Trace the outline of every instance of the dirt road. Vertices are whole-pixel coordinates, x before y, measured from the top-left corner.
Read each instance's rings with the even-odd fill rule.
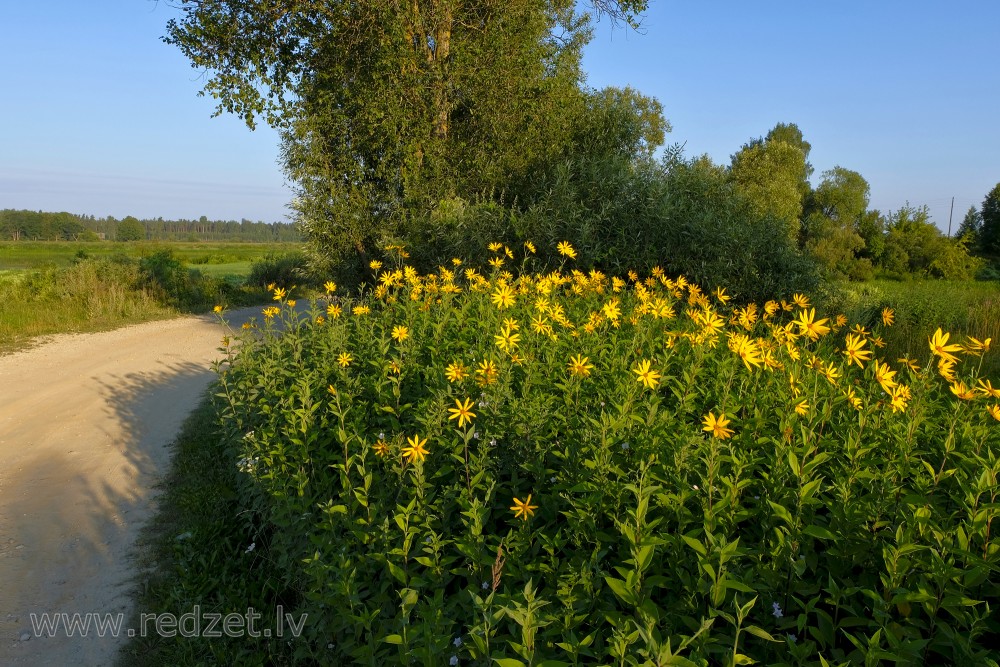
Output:
[[[167,470],[171,455],[170,444],[214,377],[211,365],[226,329],[212,316],[203,316],[148,323],[104,333],[56,336],[41,346],[0,358],[0,665],[111,665],[124,638],[96,637],[93,628],[87,638],[68,637],[61,626],[54,637],[36,635],[30,614],[124,614],[123,635],[131,613],[132,557],[137,534],[154,510],[154,486]],[[230,321],[239,322],[260,309],[233,312]]]

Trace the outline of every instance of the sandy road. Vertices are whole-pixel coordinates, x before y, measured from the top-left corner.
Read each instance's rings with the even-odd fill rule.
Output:
[[[0,665],[111,665],[124,638],[68,637],[61,631],[54,637],[34,635],[31,613],[124,613],[126,627],[132,610],[132,552],[139,530],[154,511],[154,487],[168,469],[171,442],[213,378],[210,362],[216,358],[224,328],[212,315],[146,323],[104,333],[56,336],[38,347],[0,358]],[[260,310],[256,308],[232,313],[229,320],[237,323]]]

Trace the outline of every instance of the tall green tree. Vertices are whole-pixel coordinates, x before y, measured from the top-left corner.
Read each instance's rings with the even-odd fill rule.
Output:
[[[1000,257],[1000,182],[986,196],[980,208],[981,225],[978,237],[980,252],[992,257]]]
[[[777,123],[764,138],[765,142],[781,141],[798,148],[802,151],[804,157],[803,168],[799,178],[799,189],[804,199],[811,192],[810,180],[815,169],[808,160],[811,150],[811,144],[805,140],[800,128],[794,123]]]
[[[982,218],[975,206],[970,206],[961,223],[956,233],[956,238],[963,240],[972,251],[978,252],[980,243],[980,236],[982,229]]]
[[[142,240],[146,238],[145,228],[139,220],[132,216],[126,216],[118,225],[116,232],[116,240],[128,242]]]
[[[772,131],[773,137],[755,140],[746,145],[732,157],[730,171],[733,181],[757,216],[773,216],[785,224],[790,238],[797,239],[800,228],[800,219],[802,215],[804,191],[802,185],[807,169],[806,155],[801,147],[785,140],[788,130]]]
[[[589,36],[588,17],[578,13],[570,0],[181,0],[182,17],[169,23],[166,41],[179,47],[195,67],[210,71],[205,91],[219,101],[218,111],[235,113],[251,127],[261,118],[281,131],[286,172],[298,189],[293,204],[304,232],[317,248],[330,255],[348,248],[364,255],[381,236],[392,235],[410,215],[424,215],[443,200],[501,191],[513,180],[561,155],[568,148],[574,119],[586,103],[581,87],[580,51]],[[632,23],[645,6],[645,0],[597,0],[595,10]]]

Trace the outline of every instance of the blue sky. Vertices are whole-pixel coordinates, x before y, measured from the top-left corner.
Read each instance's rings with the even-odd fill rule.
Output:
[[[836,3],[795,0],[684,2],[652,0],[640,34],[598,23],[584,62],[592,87],[630,85],[661,100],[673,129],[667,143],[684,143],[689,156],[706,153],[722,164],[750,138],[763,135],[777,122],[796,122],[812,146],[815,186],[822,171],[838,165],[858,171],[871,183],[873,207],[888,211],[908,202],[929,205],[938,226],[947,227],[950,198],[955,197],[955,228],[970,205],[978,205],[1000,177],[1000,39],[1000,2],[841,1]],[[106,0],[100,3],[50,0],[5,4],[0,22],[0,137],[0,208],[63,210],[96,215],[281,220],[291,194],[279,169],[277,136],[265,127],[252,132],[232,117],[212,118],[213,100],[196,96],[204,82],[177,50],[158,40],[174,10],[150,0]]]

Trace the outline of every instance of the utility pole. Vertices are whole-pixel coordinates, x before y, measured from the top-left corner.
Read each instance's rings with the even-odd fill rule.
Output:
[[[954,206],[954,195],[951,199],[951,207],[949,215],[948,237],[951,238],[952,218]]]

